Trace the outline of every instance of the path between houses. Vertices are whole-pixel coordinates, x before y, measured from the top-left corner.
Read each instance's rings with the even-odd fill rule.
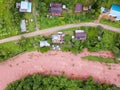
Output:
[[[18,40],[22,37],[30,37],[34,36],[41,35],[41,34],[44,35],[48,33],[50,34],[57,31],[65,29],[78,27],[85,26],[93,26],[91,27],[101,26],[106,29],[112,31],[120,33],[120,28],[117,28],[102,24],[98,23],[88,22],[84,22],[86,23],[71,24],[64,25],[56,27],[45,29],[41,30],[37,30],[37,31],[25,34],[15,36],[3,39],[0,40],[0,44],[3,43],[11,41]]]

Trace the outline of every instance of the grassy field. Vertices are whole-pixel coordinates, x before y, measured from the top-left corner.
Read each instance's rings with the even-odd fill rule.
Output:
[[[113,58],[104,58],[96,56],[85,56],[87,57],[83,57],[83,59],[91,61],[95,61],[108,63],[120,63],[120,61],[117,60]]]
[[[120,28],[120,21],[115,21],[117,22],[113,21],[104,19],[101,19],[100,23],[112,26],[118,28]]]
[[[39,24],[39,28],[42,29],[48,28],[52,27],[57,26],[68,24],[74,23],[87,22],[93,21],[92,14],[91,16],[87,16],[88,13],[84,12],[79,14],[72,13],[68,14],[68,13],[63,14],[61,17],[54,17],[54,16],[51,18],[47,18],[47,17],[42,15],[38,17],[37,16],[37,21]]]

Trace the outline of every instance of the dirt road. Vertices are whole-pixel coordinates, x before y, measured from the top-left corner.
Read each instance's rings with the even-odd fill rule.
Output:
[[[100,26],[101,26],[106,29],[112,31],[120,33],[120,28],[117,28],[102,24],[98,23],[95,23],[90,22],[86,23],[82,23],[74,24],[69,24],[61,26],[51,28],[42,30],[38,30],[34,32],[29,33],[16,36],[15,36],[8,38],[7,38],[0,40],[0,43],[3,43],[11,41],[18,40],[23,36],[26,37],[30,37],[40,35],[42,34],[43,35],[47,33],[51,33],[61,30],[65,29],[78,27],[85,26],[90,26],[95,27],[99,25]]]

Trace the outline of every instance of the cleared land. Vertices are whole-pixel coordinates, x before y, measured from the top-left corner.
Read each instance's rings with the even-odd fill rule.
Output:
[[[46,53],[43,54],[36,51],[34,52],[25,53],[21,55],[15,56],[17,57],[12,58],[7,61],[0,63],[0,73],[2,73],[0,77],[0,90],[4,90],[5,87],[11,82],[17,80],[30,74],[39,73],[55,75],[59,75],[63,73],[65,73],[67,77],[80,78],[89,78],[87,77],[91,76],[98,82],[105,83],[114,84],[120,87],[120,65],[118,64],[108,64],[96,62],[82,60],[82,57],[91,55],[95,56],[99,56],[103,57],[110,58],[114,57],[112,53],[110,52],[104,52],[102,51],[97,53],[95,52],[91,53],[89,52],[85,49],[83,52],[77,55],[75,55],[69,52],[54,51],[50,51]]]

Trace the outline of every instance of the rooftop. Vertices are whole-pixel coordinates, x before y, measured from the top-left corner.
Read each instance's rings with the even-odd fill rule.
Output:
[[[75,5],[75,12],[82,12],[82,4],[78,3]]]
[[[60,3],[50,3],[50,12],[51,12],[53,16],[61,16],[62,10],[62,4]]]
[[[86,40],[86,32],[85,34],[84,30],[76,30],[75,33],[75,38],[78,40]]]
[[[32,11],[32,3],[27,1],[21,1],[21,3],[20,3],[20,9],[19,10],[20,12],[31,12]],[[16,3],[17,4],[17,3]],[[17,6],[18,6],[18,5]]]

